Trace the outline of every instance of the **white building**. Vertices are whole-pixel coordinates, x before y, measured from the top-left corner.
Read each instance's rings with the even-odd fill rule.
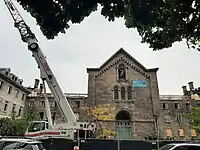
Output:
[[[0,117],[8,117],[12,115],[13,113],[18,116],[21,116],[23,113],[23,109],[25,105],[25,102],[27,94],[29,94],[29,90],[27,89],[22,85],[23,81],[23,80],[18,78],[15,74],[11,73],[11,69],[9,68],[0,68]]]

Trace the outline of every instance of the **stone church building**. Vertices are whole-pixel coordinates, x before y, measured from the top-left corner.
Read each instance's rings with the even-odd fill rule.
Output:
[[[107,112],[104,113],[104,119],[98,119],[104,127],[115,131],[115,137],[119,139],[144,139],[144,137],[156,132],[159,131],[160,137],[173,137],[185,139],[197,136],[196,135],[194,130],[192,130],[193,136],[190,132],[191,128],[189,121],[182,118],[181,113],[190,111],[191,104],[195,102],[189,95],[167,96],[163,96],[159,95],[157,76],[158,68],[147,68],[141,64],[122,48],[121,48],[113,55],[98,68],[87,68],[88,78],[88,94],[74,94],[66,93],[66,96],[76,115],[78,120],[82,121],[88,119],[85,114],[85,108],[94,108],[95,106],[100,107],[107,108]],[[41,89],[38,89],[39,81],[37,80],[31,94],[27,97],[26,104],[27,107],[35,108],[42,120],[45,119],[45,104]],[[57,107],[54,99],[51,93],[49,93],[49,99],[53,116],[52,116],[56,124],[62,122],[62,117]],[[184,92],[186,87],[184,86]]]
[[[88,78],[88,96],[87,103],[93,105],[112,104],[112,107],[116,107],[114,112],[115,116],[113,122],[109,126],[115,128],[118,138],[136,138],[140,139],[147,135],[147,133],[152,133],[155,129],[156,125],[155,122],[155,118],[158,114],[159,110],[159,94],[157,78],[156,72],[158,71],[158,68],[152,68],[148,69],[141,64],[129,54],[122,48],[121,48],[104,63],[98,68],[87,68]]]

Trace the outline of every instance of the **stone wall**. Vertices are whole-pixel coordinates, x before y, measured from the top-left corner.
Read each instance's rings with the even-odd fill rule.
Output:
[[[10,72],[11,70],[8,68],[0,68],[0,117],[9,117],[12,115],[18,116],[22,116],[23,115],[23,111],[26,98],[26,97],[29,92],[22,84],[23,81],[17,77],[17,76]]]
[[[35,95],[29,95],[26,100],[26,107],[29,108],[34,108],[34,111],[36,111],[42,120],[46,120],[46,116],[45,101],[44,97],[42,94],[39,94]],[[81,109],[85,104],[87,101],[87,95],[85,94],[65,94],[67,99],[71,106],[75,114],[76,115],[78,120],[80,119],[80,121],[82,117],[81,117],[83,113]],[[48,94],[49,104],[50,102],[50,107],[52,115],[53,116],[54,114],[55,118],[54,121],[56,124],[64,122],[63,118],[56,102],[52,94]]]
[[[134,138],[139,139],[144,138],[148,133],[153,132],[155,128],[154,116],[160,111],[158,106],[160,106],[159,95],[156,71],[159,69],[147,69],[138,62],[128,54],[122,49],[121,49],[111,57],[108,61],[98,68],[87,68],[88,74],[88,101],[92,102],[93,100],[93,105],[111,104],[115,109],[115,115],[122,110],[126,110],[130,114],[131,120],[133,127],[133,132]],[[136,88],[132,87],[132,81],[141,80],[146,81],[146,87],[142,88]],[[124,80],[119,78],[119,67],[122,63],[125,69],[126,76]],[[115,85],[119,88],[119,97],[117,100],[114,95]],[[122,95],[120,87],[125,87],[125,98],[121,99]],[[131,87],[132,99],[128,98],[127,92],[129,87]],[[115,123],[112,125],[115,126]]]

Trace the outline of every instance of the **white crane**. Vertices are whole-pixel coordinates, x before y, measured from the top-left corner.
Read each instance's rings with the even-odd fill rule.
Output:
[[[41,50],[35,35],[30,29],[30,28],[25,22],[21,16],[17,9],[11,0],[4,0],[7,7],[14,21],[14,26],[19,30],[21,37],[22,41],[28,44],[28,48],[32,53],[32,55],[35,59],[40,70],[41,78],[43,82],[44,88],[44,92],[48,122],[44,121],[35,121],[31,122],[29,126],[25,135],[27,137],[35,138],[39,139],[44,138],[61,137],[69,139],[74,139],[74,137],[75,131],[79,130],[90,131],[94,132],[96,130],[96,126],[95,123],[87,122],[77,122],[76,117],[61,88],[58,83],[56,78],[53,73],[44,55]],[[55,125],[52,125],[52,122],[50,109],[48,99],[46,93],[45,82],[46,82],[55,99],[63,117],[66,123],[59,124]]]

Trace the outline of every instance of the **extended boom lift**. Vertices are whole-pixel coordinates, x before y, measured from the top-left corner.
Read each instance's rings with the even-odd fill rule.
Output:
[[[44,121],[35,121],[31,122],[29,126],[25,135],[25,136],[39,139],[44,138],[49,138],[55,137],[59,138],[61,137],[69,139],[74,139],[75,132],[80,131],[84,131],[88,133],[89,130],[90,134],[96,130],[96,126],[94,123],[86,122],[77,122],[76,117],[66,98],[59,85],[45,57],[40,48],[37,40],[35,35],[34,34],[30,29],[30,28],[25,22],[11,0],[4,0],[7,7],[14,21],[14,26],[19,30],[21,37],[22,41],[28,44],[28,48],[32,53],[32,55],[35,59],[40,70],[41,78],[43,82],[44,88],[44,93],[46,105],[47,114],[48,122]],[[52,125],[51,114],[49,105],[46,93],[45,86],[44,82],[46,82],[53,95],[55,100],[56,100],[57,104],[66,123],[54,125]]]

